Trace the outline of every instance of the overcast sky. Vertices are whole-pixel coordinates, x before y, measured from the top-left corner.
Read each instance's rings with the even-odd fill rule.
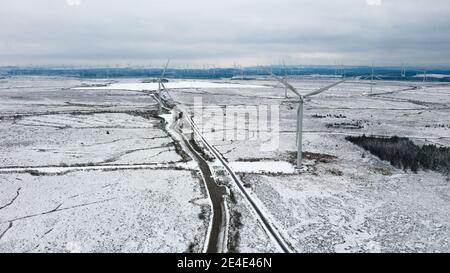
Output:
[[[287,62],[285,64],[332,64],[341,63],[350,65],[369,64],[373,62],[377,65],[399,65],[403,62],[412,65],[450,65],[450,0],[444,0],[310,0],[92,0],[0,0],[0,65],[59,65],[63,64],[86,65],[115,65],[119,64],[160,65],[169,57],[174,65],[206,65],[229,66],[234,64],[252,65]]]

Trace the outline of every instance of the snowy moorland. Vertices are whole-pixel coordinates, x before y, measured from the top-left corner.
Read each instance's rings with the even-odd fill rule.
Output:
[[[350,80],[305,102],[303,136],[304,168],[295,169],[297,99],[273,80],[229,81],[170,81],[166,86],[179,109],[158,117],[154,93],[156,83],[142,83],[142,79],[87,79],[43,77],[11,77],[0,81],[0,252],[205,252],[212,236],[221,236],[220,251],[239,252],[450,252],[450,184],[448,174],[421,170],[416,173],[397,168],[346,140],[349,135],[399,136],[408,138],[418,145],[432,144],[441,147],[450,147],[450,86],[443,83],[377,81],[371,90],[370,81]],[[261,147],[269,141],[259,139],[259,119],[247,119],[246,112],[261,106],[278,108],[277,143],[270,150]],[[221,210],[223,214],[221,234],[211,232],[214,219],[210,181],[225,189]],[[307,78],[287,79],[302,95],[332,83],[336,78]],[[247,121],[242,128],[224,122],[229,108]],[[178,111],[184,112],[183,127],[177,123],[181,116]]]
[[[307,153],[305,164],[308,170],[296,175],[288,165],[295,162],[295,139],[296,100],[293,93],[288,93],[290,98],[284,98],[285,90],[273,82],[263,81],[249,83],[275,86],[271,89],[202,90],[201,96],[204,110],[212,105],[221,107],[240,106],[244,113],[246,106],[269,105],[280,105],[279,147],[271,151],[262,151],[260,140],[249,137],[243,140],[228,140],[226,131],[235,130],[245,135],[252,122],[245,128],[222,128],[224,117],[194,118],[197,123],[205,123],[203,135],[223,154],[261,208],[297,252],[421,252],[450,251],[450,190],[449,177],[445,174],[428,171],[411,172],[397,169],[344,139],[347,135],[401,136],[411,138],[417,145],[432,144],[441,147],[450,147],[450,86],[443,84],[404,82],[376,82],[371,92],[368,81],[349,81],[307,101],[305,107],[303,150]],[[289,81],[304,94],[331,83],[332,79],[293,79]],[[194,112],[194,98],[191,90],[176,90],[170,94]],[[260,250],[252,237],[240,236],[239,248],[244,251]],[[253,225],[244,218],[242,230]]]

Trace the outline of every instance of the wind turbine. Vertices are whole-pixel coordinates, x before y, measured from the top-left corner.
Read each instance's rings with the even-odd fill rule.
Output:
[[[406,67],[404,63],[402,63],[401,77],[405,78],[406,76]]]
[[[371,81],[370,83],[371,89],[370,93],[373,93],[374,77],[374,64],[372,61],[371,76]]]
[[[161,114],[162,110],[162,104],[161,91],[166,89],[162,81],[163,78],[166,72],[166,70],[169,64],[170,60],[168,60],[159,79],[158,80],[158,113]]]
[[[241,75],[241,80],[244,80],[244,69],[240,63],[239,66],[239,67]]]
[[[283,65],[284,75],[284,79],[287,80],[287,72],[285,62],[283,59]],[[285,99],[289,98],[288,97],[288,94],[286,86],[285,88]]]
[[[290,84],[284,79],[274,75],[271,71],[267,70],[271,75],[273,77],[287,88],[297,95],[299,98],[299,102],[297,110],[297,135],[296,139],[297,149],[297,168],[300,169],[302,164],[302,141],[303,119],[303,115],[304,103],[305,99],[319,94],[332,88],[346,81],[345,79],[340,81],[318,89],[305,95],[301,95],[297,90],[297,89]]]

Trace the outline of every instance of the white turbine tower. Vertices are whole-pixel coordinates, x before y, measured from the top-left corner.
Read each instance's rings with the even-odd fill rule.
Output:
[[[374,79],[374,65],[372,61],[371,77],[371,81],[370,86],[371,84],[371,89],[370,93],[374,92],[373,91]]]
[[[319,94],[332,88],[346,81],[345,79],[316,90],[305,95],[301,95],[297,90],[297,89],[290,84],[284,79],[274,75],[271,71],[267,70],[274,78],[294,93],[299,97],[299,102],[297,112],[297,168],[300,169],[302,164],[302,140],[303,118],[303,114],[304,102],[306,98]]]
[[[287,79],[287,72],[285,62],[283,59],[283,64],[284,76],[285,82]],[[285,88],[285,99],[289,98],[288,97],[288,92],[286,86]]]

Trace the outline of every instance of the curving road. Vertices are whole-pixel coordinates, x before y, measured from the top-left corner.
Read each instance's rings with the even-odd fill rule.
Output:
[[[212,206],[212,215],[207,242],[206,251],[208,253],[220,253],[225,249],[226,243],[226,232],[227,224],[225,202],[224,197],[226,194],[226,188],[217,184],[213,178],[211,169],[207,162],[203,157],[197,147],[190,143],[184,135],[173,128],[177,125],[178,119],[171,127],[171,131],[176,134],[181,138],[183,146],[187,149],[189,153],[198,164],[204,181],[205,183]]]
[[[272,237],[282,251],[286,253],[294,252],[292,248],[285,240],[278,230],[262,211],[247,191],[243,185],[241,181],[230,167],[224,158],[203,136],[199,131],[192,119],[191,119],[187,113],[183,113],[183,115],[190,125],[192,129],[199,137],[203,143],[208,149],[220,162],[230,175],[241,193],[249,203],[259,221],[266,231],[268,235]]]

